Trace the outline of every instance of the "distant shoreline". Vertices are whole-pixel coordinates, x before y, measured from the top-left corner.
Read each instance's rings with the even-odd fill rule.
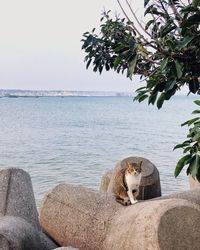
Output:
[[[10,90],[4,89],[0,89],[0,97],[18,98],[19,97],[34,97],[38,98],[39,97],[71,97],[75,96],[80,97],[78,96],[87,97],[91,96],[97,97],[106,96],[110,97],[119,96],[132,96],[132,93],[128,92],[124,92],[104,91],[73,91],[53,90],[14,90],[16,89]]]

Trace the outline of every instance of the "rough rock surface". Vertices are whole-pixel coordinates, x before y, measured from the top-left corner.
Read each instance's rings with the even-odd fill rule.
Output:
[[[102,177],[101,182],[100,190],[104,192],[111,192],[112,194],[112,189],[115,177],[116,174],[119,169],[126,164],[126,161],[133,162],[137,162],[141,160],[142,160],[142,177],[140,187],[140,193],[138,199],[141,200],[145,200],[161,196],[161,189],[159,173],[157,169],[154,164],[147,159],[140,157],[128,157],[117,163],[113,171],[111,170],[109,171]]]
[[[37,249],[46,250],[50,250],[58,246],[43,232],[39,223],[37,210],[32,185],[31,179],[28,173],[27,173],[21,169],[9,168],[0,171],[0,249],[28,250]],[[31,242],[29,248],[27,241]]]
[[[60,247],[53,250],[78,250],[78,249],[70,246],[68,247]]]
[[[197,189],[194,189],[186,191],[176,193],[168,195],[167,195],[153,199],[153,200],[168,199],[173,199],[173,198],[177,199],[181,199],[186,200],[199,205],[200,207],[200,188],[195,188]]]
[[[106,236],[108,224],[114,213],[121,208],[121,205],[115,202],[112,195],[97,192],[90,189],[86,189],[80,186],[60,184],[47,194],[47,195],[43,202],[40,212],[40,222],[47,232],[51,236],[62,246],[68,246],[70,245],[82,249],[90,249],[103,250],[100,246],[99,242],[103,242]]]
[[[200,225],[200,206],[185,199],[174,198],[162,199],[154,199],[150,201],[140,202],[134,205],[126,207],[122,206],[115,201],[113,196],[106,193],[102,193],[78,186],[66,185],[62,184],[57,186],[46,195],[41,208],[40,219],[41,224],[52,237],[62,246],[71,245],[81,250],[122,250],[142,250],[146,249],[151,250],[198,250],[200,243],[199,231]]]
[[[199,182],[190,175],[188,178],[189,178],[189,181],[190,189],[199,188],[200,186],[200,182]]]
[[[39,229],[40,227],[38,218],[38,214],[31,181],[30,175],[21,169],[10,168],[6,169],[0,171],[0,216],[8,215],[20,217],[31,223],[35,227]]]
[[[49,248],[44,248],[40,239],[39,231],[30,224],[23,219],[18,217],[9,216],[5,216],[0,219],[0,235],[4,238],[4,242],[1,242],[0,249],[4,248],[7,249],[12,250],[10,249],[19,250],[29,250],[27,249],[36,250],[46,250]],[[5,247],[9,246],[9,248]]]

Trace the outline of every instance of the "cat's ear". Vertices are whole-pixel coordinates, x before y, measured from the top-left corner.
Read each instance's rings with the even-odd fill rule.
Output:
[[[131,166],[130,162],[126,161],[127,167],[129,170],[131,167]]]
[[[140,169],[141,169],[142,164],[142,160],[140,160],[140,162],[139,160],[137,164]]]

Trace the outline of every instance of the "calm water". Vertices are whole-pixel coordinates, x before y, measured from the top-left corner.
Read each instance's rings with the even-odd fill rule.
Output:
[[[0,115],[1,119],[0,126],[0,167],[3,168],[9,166],[22,168],[30,173],[32,180],[36,198],[38,202],[45,192],[57,184],[62,182],[83,184],[82,185],[98,189],[102,174],[107,170],[114,167],[117,161],[129,156],[141,156],[147,158],[155,164],[160,172],[162,190],[163,194],[167,194],[189,188],[184,172],[178,179],[174,178],[173,173],[176,162],[181,154],[178,150],[172,151],[173,146],[185,139],[186,133],[186,128],[180,128],[180,124],[186,120],[191,118],[191,111],[196,107],[191,100],[196,98],[178,96],[164,105],[162,110],[158,111],[155,107],[149,106],[145,103],[140,104],[132,102],[132,97],[67,97],[63,98],[55,97],[31,98],[0,98]]]

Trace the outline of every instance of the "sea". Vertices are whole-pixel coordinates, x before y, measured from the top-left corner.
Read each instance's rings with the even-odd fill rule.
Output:
[[[181,127],[181,123],[196,116],[190,114],[197,107],[193,102],[198,96],[176,96],[164,104],[163,108],[159,110],[154,106],[150,106],[145,102],[141,103],[133,102],[133,97],[122,97],[71,97],[11,98],[5,97],[0,99],[0,169],[9,167],[22,168],[30,174],[37,203],[41,202],[46,192],[62,182],[80,185],[98,190],[102,175],[108,170],[112,169],[118,161],[130,156],[139,156],[150,160],[159,170],[163,195],[189,189],[187,177],[184,168],[179,177],[174,178],[174,171],[177,161],[182,155],[182,150],[173,150],[175,145],[185,140],[187,133],[187,127]]]

